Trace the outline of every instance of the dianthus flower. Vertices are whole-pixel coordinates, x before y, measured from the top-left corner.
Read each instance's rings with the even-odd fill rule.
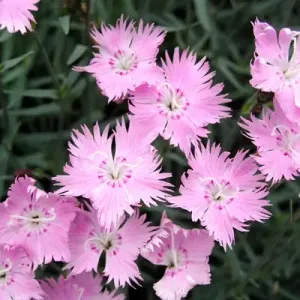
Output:
[[[160,163],[161,161],[156,152],[149,144],[149,140],[143,137],[138,129],[131,124],[127,131],[125,123],[117,124],[115,133],[108,137],[108,127],[100,134],[99,126],[96,123],[92,134],[86,126],[82,126],[83,134],[75,129],[72,135],[73,144],[69,143],[70,159],[70,165],[67,164],[64,169],[66,175],[57,176],[55,179],[63,186],[58,192],[63,193],[66,195],[83,196],[91,199],[93,205],[98,211],[98,215],[100,224],[108,229],[112,224],[114,227],[126,211],[131,216],[135,210],[132,207],[140,204],[141,200],[148,206],[165,197],[170,184],[162,180],[171,176],[167,173],[159,173]],[[112,150],[112,143],[114,137],[115,143],[115,151]]]
[[[292,121],[300,122],[300,46],[299,32],[293,31],[288,28],[281,29],[278,36],[274,28],[267,23],[263,23],[258,20],[253,23],[255,39],[255,58],[251,65],[251,70],[252,78],[250,82],[253,87],[260,89],[266,92],[274,92],[276,98],[289,119]],[[290,48],[293,47],[291,57],[290,54]]]
[[[96,43],[99,50],[99,54],[95,54],[89,65],[85,67],[75,67],[74,70],[79,71],[85,71],[90,73],[95,77],[100,88],[107,97],[111,100],[118,100],[126,96],[128,92],[143,83],[147,83],[152,84],[160,81],[163,77],[161,69],[157,66],[155,62],[158,51],[158,47],[163,41],[165,36],[165,32],[162,28],[156,27],[152,24],[148,24],[144,25],[142,19],[136,29],[133,21],[124,20],[122,16],[118,21],[115,27],[102,24],[100,32],[95,29],[91,30],[91,36]]]
[[[223,105],[230,101],[225,95],[220,95],[223,88],[223,84],[212,85],[212,80],[214,73],[209,72],[209,64],[204,57],[200,62],[196,62],[196,56],[186,50],[180,55],[178,47],[174,51],[173,63],[167,53],[166,60],[162,66],[165,76],[165,80],[160,82],[156,85],[142,85],[132,92],[132,104],[129,111],[134,115],[133,120],[142,128],[147,132],[152,132],[155,138],[159,134],[166,139],[170,139],[171,144],[178,146],[186,153],[189,153],[191,144],[196,144],[199,137],[206,137],[208,132],[205,128],[208,124],[216,123],[222,118],[230,117],[229,108]]]
[[[208,258],[212,251],[214,243],[206,230],[195,229],[189,230],[185,230],[174,224],[163,215],[160,229],[146,247],[145,246],[140,254],[154,264],[168,266],[162,279],[153,285],[157,295],[163,300],[179,300],[187,294],[196,284],[210,284],[210,268],[208,262]],[[158,239],[161,242],[157,243]]]
[[[19,31],[23,34],[28,30],[32,32],[31,22],[36,22],[31,12],[32,11],[37,11],[37,7],[36,5],[40,0],[0,0],[0,29],[6,28],[11,33]]]
[[[191,168],[187,174],[182,177],[182,185],[179,191],[181,195],[173,197],[168,199],[174,206],[183,208],[191,212],[193,221],[200,220],[202,225],[206,227],[210,234],[226,249],[227,246],[231,247],[234,241],[234,229],[242,231],[246,231],[247,226],[246,221],[257,221],[261,222],[265,219],[270,218],[270,213],[263,207],[270,205],[268,201],[262,199],[267,195],[266,186],[263,175],[257,174],[258,168],[255,162],[251,157],[245,158],[247,152],[239,151],[234,158],[231,159],[228,152],[221,152],[221,147],[216,145],[210,146],[209,144],[205,147],[197,148],[195,152],[195,156],[191,156],[188,161]]]
[[[250,120],[242,118],[243,123],[239,125],[246,130],[245,135],[251,139],[256,146],[258,153],[253,158],[261,165],[260,170],[263,174],[265,174],[268,181],[273,180],[273,182],[277,182],[284,178],[287,180],[292,180],[295,176],[299,176],[300,164],[300,126],[288,120],[276,101],[274,103],[274,111],[264,107],[261,120],[253,116],[252,115]]]
[[[101,285],[102,277],[98,275],[94,277],[91,272],[89,273],[83,273],[79,275],[75,276],[71,276],[65,279],[61,276],[58,280],[50,279],[46,281],[41,281],[41,286],[45,294],[45,300],[104,300],[124,300],[124,295],[117,295],[117,296],[112,293],[105,292],[101,292]]]
[[[108,280],[114,282],[115,287],[124,286],[126,283],[131,284],[132,282],[136,283],[142,279],[135,261],[140,253],[140,249],[146,244],[153,234],[153,227],[149,227],[149,223],[144,223],[145,219],[145,215],[140,217],[135,214],[123,224],[126,218],[122,218],[117,226],[109,231],[99,225],[97,218],[96,210],[91,209],[91,212],[79,212],[71,226],[70,237],[71,261],[65,268],[73,268],[71,274],[79,274],[85,271],[97,271],[98,263],[101,255],[105,252],[106,260],[104,271],[104,275],[108,276]]]
[[[33,298],[37,300],[43,299],[43,292],[40,287],[39,283],[34,278],[34,274],[31,268],[31,262],[26,255],[22,248],[6,249],[2,246],[0,248],[0,299],[3,300],[13,299],[14,300],[29,300]]]
[[[28,177],[18,177],[9,189],[8,198],[5,202],[0,204],[0,212],[1,216],[0,223],[0,243],[10,245],[19,245],[23,247],[28,256],[32,261],[35,266],[45,263],[49,263],[53,259],[57,261],[68,261],[70,257],[68,245],[68,232],[71,222],[75,217],[76,205],[75,198],[65,198],[58,195],[39,192],[33,185],[34,181]]]

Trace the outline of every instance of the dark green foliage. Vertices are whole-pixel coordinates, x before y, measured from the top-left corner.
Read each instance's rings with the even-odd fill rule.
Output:
[[[67,142],[71,129],[86,123],[90,126],[97,120],[102,128],[109,123],[114,124],[117,118],[127,113],[127,104],[117,105],[113,103],[108,105],[91,76],[71,71],[72,65],[86,65],[92,55],[91,41],[88,34],[90,23],[98,25],[103,21],[114,23],[122,13],[136,19],[142,18],[148,22],[152,21],[167,28],[169,33],[161,49],[161,56],[165,50],[172,52],[174,47],[194,49],[200,57],[207,56],[217,74],[215,82],[224,82],[226,91],[232,99],[233,118],[211,127],[211,140],[222,144],[225,149],[234,152],[245,147],[255,154],[255,149],[249,141],[241,135],[237,122],[241,114],[247,116],[250,112],[259,113],[262,105],[270,105],[269,100],[256,92],[249,84],[249,62],[253,55],[254,47],[251,22],[257,18],[270,22],[277,28],[289,26],[299,31],[300,19],[300,2],[296,0],[156,0],[51,0],[42,0],[36,13],[37,25],[34,33],[9,35],[5,30],[0,33],[0,194],[3,199],[17,171],[29,169],[47,191],[53,189],[50,180],[52,176],[61,172],[66,159]],[[300,217],[299,180],[272,185],[269,198],[272,202],[273,218],[265,224],[254,224],[249,233],[237,233],[236,245],[225,253],[219,246],[215,247],[211,260],[212,272],[212,284],[208,286],[198,286],[189,295],[188,299],[197,300],[249,300],[272,299],[300,300]],[[156,300],[152,285],[163,275],[163,268],[151,265],[141,258],[139,263],[145,282],[142,287],[126,289],[127,299]],[[157,146],[164,158],[163,166],[166,171],[172,171],[174,176],[172,181],[178,189],[182,173],[188,168],[186,160],[180,151],[168,146],[166,142],[158,141]],[[189,221],[189,214],[181,210],[168,209],[168,215],[174,222],[186,227],[196,226]],[[62,265],[40,267],[37,273],[39,277],[59,274]],[[156,225],[164,207],[160,206],[149,209],[141,208]]]

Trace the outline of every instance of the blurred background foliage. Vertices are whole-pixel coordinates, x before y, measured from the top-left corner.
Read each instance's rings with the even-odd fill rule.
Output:
[[[0,194],[3,200],[15,174],[31,173],[46,190],[54,189],[49,178],[61,172],[66,159],[66,144],[72,128],[78,128],[83,122],[90,126],[97,120],[103,128],[109,123],[114,124],[117,118],[127,113],[127,104],[107,104],[107,100],[100,93],[93,78],[87,74],[76,73],[70,68],[74,65],[86,65],[92,56],[92,42],[87,31],[94,23],[97,27],[101,22],[114,23],[121,14],[137,19],[143,18],[146,22],[154,22],[166,28],[169,32],[161,50],[160,56],[178,46],[183,49],[188,47],[196,51],[199,57],[207,56],[216,75],[215,82],[224,82],[226,91],[232,99],[233,118],[211,127],[211,140],[221,143],[223,148],[234,153],[239,149],[246,148],[254,155],[255,150],[251,143],[241,135],[237,122],[241,114],[247,116],[250,112],[259,113],[265,100],[249,85],[249,63],[253,54],[254,46],[251,22],[257,18],[270,22],[277,28],[288,26],[299,31],[300,17],[300,1],[294,0],[95,0],[40,0],[39,11],[35,14],[37,22],[34,33],[10,35],[5,30],[0,32],[0,142]],[[273,218],[265,224],[253,224],[249,233],[237,234],[236,246],[225,253],[219,246],[215,247],[211,260],[212,274],[212,284],[208,286],[199,286],[192,290],[187,299],[218,300],[236,299],[240,300],[279,299],[300,300],[300,231],[299,180],[272,185],[269,198],[272,202]],[[154,267],[140,258],[140,268],[145,281],[142,287],[126,288],[127,299],[157,300],[152,285],[163,275],[163,268]],[[173,172],[172,180],[178,189],[182,173],[187,169],[186,159],[178,150],[160,140],[155,143],[164,158],[163,163],[164,170]],[[196,226],[190,223],[188,213],[178,210],[167,209],[168,215],[174,222],[186,227]],[[150,209],[142,208],[153,222],[158,223],[163,207],[159,206]],[[61,265],[42,266],[38,275],[56,274]]]

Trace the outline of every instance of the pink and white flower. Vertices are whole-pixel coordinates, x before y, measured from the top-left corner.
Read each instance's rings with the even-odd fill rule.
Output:
[[[41,281],[41,285],[43,290],[45,294],[45,300],[55,300],[59,299],[64,300],[123,300],[125,299],[123,295],[116,295],[113,293],[101,292],[101,285],[102,277],[98,275],[94,277],[91,272],[89,273],[83,273],[79,275],[75,276],[70,276],[66,279],[60,277],[57,281],[53,279],[50,279],[46,281]]]
[[[251,70],[252,78],[250,82],[254,88],[260,89],[266,92],[274,92],[276,98],[287,116],[291,121],[300,122],[300,42],[299,33],[288,28],[281,29],[278,35],[273,27],[267,23],[263,23],[257,20],[253,24],[255,39],[255,58],[251,65]],[[292,51],[292,55],[290,58],[290,48],[293,47]]]
[[[78,213],[71,227],[70,236],[71,262],[65,268],[73,268],[71,274],[79,274],[83,272],[96,271],[100,257],[105,251],[106,261],[104,272],[104,276],[108,276],[108,281],[113,281],[116,287],[125,286],[125,284],[138,283],[138,280],[142,280],[138,267],[135,262],[139,254],[141,249],[153,235],[153,227],[149,227],[149,223],[144,223],[145,219],[145,215],[140,217],[136,214],[126,221],[124,225],[125,218],[122,218],[117,226],[109,231],[99,225],[97,219],[97,212],[91,208],[91,212],[84,212]]]
[[[187,294],[196,284],[210,284],[210,268],[208,261],[213,248],[214,242],[206,230],[195,229],[191,230],[185,230],[173,224],[170,220],[163,216],[160,229],[157,239],[155,236],[143,250],[141,255],[154,264],[167,266],[164,276],[161,280],[154,284],[154,289],[158,297],[164,300],[179,300],[187,295]],[[159,244],[154,240],[160,240]]]
[[[11,33],[19,31],[23,34],[28,30],[32,32],[32,27],[31,22],[35,22],[34,16],[32,15],[31,11],[37,11],[38,9],[36,5],[40,0],[0,0],[0,29],[6,28]]]
[[[220,146],[212,145],[208,144],[205,148],[202,144],[200,149],[196,149],[195,155],[190,157],[188,161],[191,168],[186,175],[182,175],[182,185],[179,191],[181,195],[169,198],[168,201],[174,204],[175,207],[180,207],[191,212],[193,221],[200,220],[202,225],[206,227],[210,234],[226,249],[227,246],[231,247],[234,242],[234,229],[241,231],[247,231],[247,221],[257,221],[261,222],[270,217],[270,213],[263,207],[271,205],[267,200],[263,200],[267,193],[263,175],[257,173],[258,167],[252,157],[245,158],[247,152],[239,151],[234,158],[231,159],[228,152],[221,152]]]
[[[35,267],[40,264],[44,263],[48,263],[53,259],[57,261],[68,261],[70,258],[70,252],[68,246],[68,233],[71,221],[75,218],[77,208],[75,198],[65,198],[58,195],[41,193],[37,189],[33,187],[34,181],[28,177],[23,178],[19,176],[11,187],[8,193],[8,198],[5,202],[0,204],[0,212],[1,216],[0,223],[0,243],[12,246],[18,245],[23,247],[28,256],[32,261]]]
[[[191,144],[196,145],[200,137],[206,137],[208,132],[205,128],[208,124],[213,124],[218,122],[222,119],[230,116],[230,109],[222,104],[230,102],[225,95],[220,94],[223,88],[223,84],[212,85],[212,80],[214,73],[210,72],[209,64],[205,57],[196,63],[196,55],[185,50],[181,55],[176,47],[172,61],[166,53],[166,62],[163,62],[163,68],[165,76],[164,80],[155,85],[144,84],[137,88],[132,94],[132,104],[129,111],[134,115],[133,120],[142,128],[147,132],[151,132],[154,138],[160,134],[166,139],[170,139],[170,143],[181,148],[184,152],[188,154],[190,150]]]
[[[300,166],[300,126],[288,120],[276,101],[274,103],[274,111],[266,108],[263,111],[261,120],[253,116],[252,115],[250,120],[242,118],[243,123],[239,124],[246,131],[245,135],[250,138],[257,147],[258,155],[252,157],[261,165],[260,170],[264,175],[265,173],[267,181],[279,182],[283,177],[287,180],[293,180],[297,176],[299,176]]]
[[[6,300],[10,299],[19,300],[29,300],[33,298],[37,300],[43,299],[43,292],[37,280],[34,279],[34,273],[31,268],[31,262],[26,255],[22,248],[15,248],[10,250],[1,246],[0,249],[0,299]]]
[[[89,72],[95,77],[100,88],[110,101],[114,100],[117,101],[126,96],[129,91],[144,83],[154,84],[162,80],[163,76],[161,69],[155,63],[159,45],[163,42],[166,33],[162,28],[153,26],[155,24],[144,24],[142,19],[136,29],[133,21],[129,21],[121,16],[115,27],[102,24],[100,33],[95,27],[91,32],[91,36],[96,43],[99,53],[95,54],[89,65],[85,67],[74,67],[75,71]]]
[[[137,127],[131,125],[127,131],[124,121],[123,124],[117,124],[115,134],[108,136],[108,126],[101,135],[98,124],[95,125],[92,134],[86,126],[82,126],[83,134],[76,130],[73,131],[72,138],[73,143],[69,143],[70,159],[70,165],[67,164],[64,169],[66,175],[58,176],[54,178],[63,186],[58,192],[68,195],[79,196],[83,196],[91,199],[93,206],[97,209],[99,221],[101,225],[108,229],[113,225],[115,227],[119,220],[125,212],[131,215],[135,212],[132,206],[138,206],[141,201],[147,206],[161,200],[167,196],[166,192],[171,185],[163,180],[171,176],[169,173],[159,173],[161,159],[149,144],[149,140],[142,135]],[[115,150],[113,153],[112,144],[114,138],[115,144]]]

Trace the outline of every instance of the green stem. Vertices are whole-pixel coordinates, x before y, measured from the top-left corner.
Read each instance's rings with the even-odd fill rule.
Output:
[[[56,89],[57,89],[58,96],[60,99],[61,90],[59,82],[57,78],[56,73],[52,65],[48,55],[44,47],[37,34],[33,31],[33,35],[41,52],[44,58],[46,65],[54,84]]]
[[[52,78],[53,83],[57,91],[57,95],[60,107],[60,112],[58,128],[58,136],[59,146],[55,148],[58,154],[57,157],[58,157],[63,160],[63,156],[60,154],[64,145],[62,143],[63,139],[64,117],[64,102],[61,93],[61,86],[57,77],[56,72],[51,62],[48,54],[43,44],[36,33],[33,30],[33,35],[40,50],[44,58],[45,63],[49,73]]]
[[[3,118],[1,118],[1,127],[3,130],[4,133],[4,129],[8,126],[8,121],[9,121],[8,117],[7,104],[7,100],[4,94],[4,88],[3,86],[1,72],[0,75],[0,102],[3,114]]]

